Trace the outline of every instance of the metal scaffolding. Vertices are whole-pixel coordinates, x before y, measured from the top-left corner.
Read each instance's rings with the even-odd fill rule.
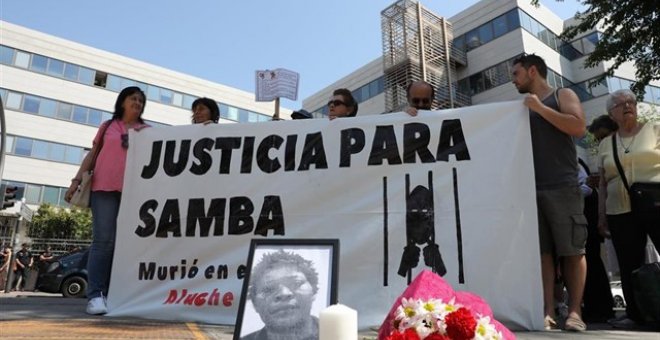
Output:
[[[411,0],[399,0],[381,12],[381,20],[383,51],[384,83],[386,103],[386,112],[400,111],[407,106],[406,89],[410,82],[418,80],[425,80],[434,86],[435,96],[433,103],[433,109],[441,109],[466,106],[470,105],[470,97],[457,91],[456,78],[456,67],[461,65],[465,67],[467,58],[464,51],[452,48],[453,32],[451,24],[444,19],[430,12],[419,3]]]

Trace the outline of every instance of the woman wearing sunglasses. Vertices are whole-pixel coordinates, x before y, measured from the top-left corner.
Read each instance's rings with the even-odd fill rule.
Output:
[[[92,215],[93,240],[90,247],[87,267],[88,276],[87,299],[88,297],[87,313],[97,315],[107,313],[105,297],[108,291],[117,225],[117,219],[121,196],[128,145],[128,131],[132,129],[139,130],[148,126],[141,118],[146,102],[146,97],[143,91],[137,87],[127,87],[120,92],[116,101],[112,119],[103,123],[100,127],[93,141],[93,147],[84,159],[65,196],[68,203],[81,181],[83,172],[90,171],[96,154],[96,161],[93,167],[93,173],[90,200]]]
[[[328,114],[330,121],[336,118],[349,117],[355,117],[358,111],[358,105],[351,93],[348,89],[338,89],[333,92],[333,98],[328,102],[329,114]]]

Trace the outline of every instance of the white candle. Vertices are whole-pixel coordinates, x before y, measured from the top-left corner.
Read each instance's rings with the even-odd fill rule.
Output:
[[[358,335],[357,320],[358,320],[357,311],[341,304],[337,304],[328,307],[320,312],[319,319],[319,340],[357,340]]]

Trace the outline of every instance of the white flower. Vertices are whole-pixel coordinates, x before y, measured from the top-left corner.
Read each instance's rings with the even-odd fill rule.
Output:
[[[477,318],[477,325],[475,331],[475,335],[474,340],[497,340],[502,339],[502,334],[496,330],[495,326],[490,322],[490,317],[486,316]]]

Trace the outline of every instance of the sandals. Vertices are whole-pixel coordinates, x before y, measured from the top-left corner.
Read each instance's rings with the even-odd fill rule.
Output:
[[[554,330],[559,329],[557,324],[555,320],[551,317],[548,315],[546,315],[544,319],[544,326],[545,330],[549,331],[550,330]]]
[[[572,316],[571,316],[566,319],[564,327],[564,330],[569,331],[577,332],[581,332],[586,331],[587,328],[585,323],[578,317]]]

